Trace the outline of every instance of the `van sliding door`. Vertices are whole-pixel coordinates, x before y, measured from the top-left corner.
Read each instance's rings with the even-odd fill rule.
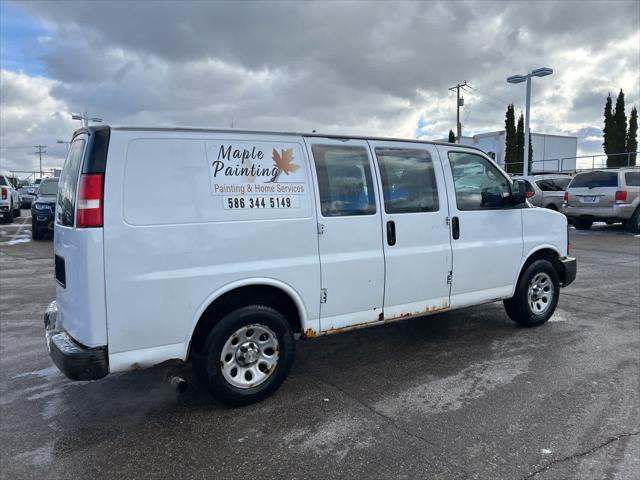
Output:
[[[382,320],[382,312],[384,281],[384,263],[382,237],[381,215],[374,171],[367,142],[360,140],[345,141],[332,139],[306,138],[307,149],[315,164],[315,183],[318,187],[316,192],[319,251],[320,255],[322,295],[320,309],[320,328],[325,331]]]

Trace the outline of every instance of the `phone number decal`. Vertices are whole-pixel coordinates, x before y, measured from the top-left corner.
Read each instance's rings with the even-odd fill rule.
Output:
[[[223,203],[224,209],[284,209],[299,208],[299,197],[279,196],[271,196],[267,197],[261,196],[225,196],[223,199]]]

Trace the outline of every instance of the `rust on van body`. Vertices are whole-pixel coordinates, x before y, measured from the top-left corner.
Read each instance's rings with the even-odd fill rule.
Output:
[[[308,339],[331,334],[345,332],[382,324],[395,322],[400,320],[404,320],[409,318],[422,316],[428,314],[444,311],[449,309],[449,305],[447,301],[440,305],[436,305],[428,307],[423,310],[412,312],[404,312],[396,317],[388,319],[384,319],[384,312],[380,312],[377,321],[366,322],[337,328],[333,327],[324,331],[317,332],[310,328],[307,329],[300,337],[304,339]]]

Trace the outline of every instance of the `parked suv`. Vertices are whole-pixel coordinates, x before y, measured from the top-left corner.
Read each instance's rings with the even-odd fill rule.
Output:
[[[544,324],[554,313],[561,289],[576,278],[576,261],[568,256],[567,220],[564,215],[527,204],[522,181],[514,181],[485,154],[471,147],[412,140],[253,131],[117,127],[96,126],[76,131],[59,180],[54,239],[56,299],[45,312],[45,331],[52,360],[68,377],[78,380],[97,379],[111,373],[191,360],[197,377],[217,398],[238,406],[263,399],[275,391],[288,375],[294,356],[294,334],[303,339],[501,300],[510,319],[527,328]]]
[[[640,168],[636,167],[629,168],[596,170],[578,173],[569,184],[565,193],[563,211],[577,229],[586,230],[590,229],[594,221],[603,221],[608,223],[623,222],[631,232],[640,233],[639,217],[640,213]]]
[[[26,209],[31,207],[32,202],[36,195],[37,187],[31,186],[21,186],[18,191],[21,207]]]
[[[535,206],[542,207],[557,211],[561,211],[564,199],[564,192],[572,178],[568,175],[560,175],[538,174],[540,175],[522,176],[514,176],[513,179],[520,179],[524,180],[527,186],[527,197],[530,203]]]
[[[35,198],[32,203],[31,209],[32,221],[32,238],[35,240],[40,240],[44,237],[44,233],[48,231],[53,232],[55,210],[56,204],[56,199],[58,188],[58,178],[46,178],[41,181]]]
[[[6,222],[11,223],[15,217],[19,217],[21,215],[20,206],[20,200],[18,192],[10,178],[5,175],[0,175],[0,214]]]

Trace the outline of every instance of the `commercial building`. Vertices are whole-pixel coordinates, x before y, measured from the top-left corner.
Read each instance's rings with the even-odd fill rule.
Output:
[[[576,167],[577,145],[577,137],[535,133],[531,132],[531,138],[533,153],[533,159],[532,172],[553,171],[573,171]],[[504,158],[506,131],[498,131],[479,134],[469,137],[461,136],[460,143],[466,145],[477,147],[496,160],[498,164],[504,167]],[[446,138],[439,141],[447,141]]]

